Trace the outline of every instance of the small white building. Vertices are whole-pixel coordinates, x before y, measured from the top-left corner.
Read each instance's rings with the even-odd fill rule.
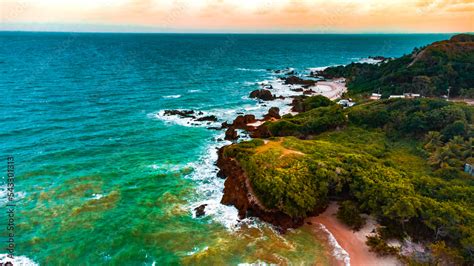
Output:
[[[372,94],[369,99],[373,100],[377,100],[381,99],[382,95],[377,93],[372,93]]]
[[[338,101],[338,104],[343,106],[344,107],[351,107],[355,105],[355,102],[353,102],[349,99],[350,100],[345,99],[341,99],[343,100]]]
[[[404,93],[405,98],[411,99],[414,98],[418,98],[422,96],[420,94],[410,93]]]
[[[389,99],[404,98],[405,98],[405,95],[391,95],[390,94]]]

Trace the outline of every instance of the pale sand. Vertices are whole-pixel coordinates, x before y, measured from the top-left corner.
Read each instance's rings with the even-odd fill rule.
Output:
[[[375,254],[369,251],[368,247],[365,243],[367,235],[370,235],[377,225],[373,219],[369,219],[366,225],[362,229],[357,232],[353,231],[345,225],[340,222],[336,217],[336,213],[338,209],[337,203],[333,202],[329,206],[325,212],[315,217],[306,218],[306,222],[310,222],[314,232],[320,232],[320,224],[324,225],[328,231],[332,234],[340,246],[349,254],[350,260],[350,265],[355,266],[380,266],[403,265],[394,257],[379,257]],[[341,261],[340,265],[345,265]]]
[[[315,89],[313,86],[313,90],[317,92],[317,94],[323,95],[324,96],[332,100],[334,100],[341,97],[344,92],[347,92],[347,88],[344,79],[334,79],[336,80],[326,81],[318,81]]]
[[[264,121],[257,121],[253,123],[248,123],[247,126],[257,127],[263,124],[264,123],[266,122]]]

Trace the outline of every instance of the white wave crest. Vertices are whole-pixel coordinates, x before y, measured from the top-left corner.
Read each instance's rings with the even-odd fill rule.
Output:
[[[165,110],[160,110],[160,111],[152,113],[147,114],[148,118],[157,119],[169,124],[174,124],[189,127],[215,127],[220,126],[220,122],[206,121],[196,121],[196,119],[202,117],[212,115],[212,113],[210,112],[199,111],[195,118],[191,117],[184,117],[177,115],[165,115]]]
[[[343,249],[332,234],[323,224],[319,224],[321,229],[326,233],[327,233],[329,242],[333,249],[333,256],[337,259],[343,261],[346,266],[350,266],[350,257],[347,251]]]
[[[19,256],[15,255],[14,258],[14,259],[9,258],[7,254],[0,254],[0,264],[3,265],[7,262],[11,262],[13,265],[26,266],[36,266],[40,265],[34,262],[34,261],[30,259],[25,256]]]
[[[242,68],[238,68],[235,70],[244,71],[259,72],[264,72],[268,70],[264,69],[254,69]]]
[[[3,206],[7,204],[8,200],[8,192],[6,183],[5,185],[1,186],[0,187],[0,206]],[[26,197],[26,193],[21,191],[14,191],[14,198],[13,198],[15,202],[22,199]]]
[[[383,60],[371,58],[363,58],[358,61],[356,62],[361,63],[376,64],[378,64],[382,62]]]
[[[179,98],[182,96],[178,94],[179,95],[171,95],[163,96],[163,98],[168,99],[174,99]]]
[[[220,204],[223,194],[224,184],[224,180],[217,177],[218,167],[214,164],[217,160],[217,148],[230,144],[232,142],[226,141],[222,142],[210,143],[205,151],[198,161],[193,165],[194,171],[185,178],[190,178],[198,183],[197,190],[198,198],[187,207],[192,213],[193,217],[195,217],[194,209],[200,205],[207,204],[205,208],[205,213],[232,231],[236,227],[239,221],[238,216],[238,212],[236,208],[232,206],[228,206]],[[217,138],[224,138],[223,133],[217,136]]]

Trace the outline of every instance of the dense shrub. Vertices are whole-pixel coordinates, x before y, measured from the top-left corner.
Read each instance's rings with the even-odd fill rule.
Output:
[[[343,203],[338,217],[355,228],[359,227],[359,211],[373,215],[387,227],[388,232],[399,232],[398,236],[411,235],[430,242],[443,241],[463,257],[466,264],[474,262],[474,178],[463,171],[464,163],[473,161],[472,156],[472,121],[473,108],[462,104],[455,104],[441,100],[418,99],[414,100],[390,100],[368,103],[344,110],[337,106],[320,107],[294,116],[289,116],[274,123],[268,123],[273,134],[304,136],[308,134],[319,134],[312,140],[303,140],[292,137],[276,138],[264,145],[262,141],[248,142],[230,146],[225,149],[225,154],[236,158],[244,168],[257,195],[266,207],[278,209],[293,217],[304,217],[314,210],[325,206],[331,197],[349,197],[358,203],[357,207],[352,203]],[[374,238],[369,241],[374,250],[386,254],[395,252],[378,239]],[[328,130],[347,123],[344,111],[349,114],[350,124],[342,130]],[[462,121],[465,132],[459,129]]]
[[[383,239],[377,236],[368,236],[367,239],[366,243],[369,247],[370,251],[382,256],[392,255],[397,256],[399,252],[399,248],[389,246]]]
[[[379,91],[385,96],[393,94],[401,94],[405,92],[411,92],[420,93],[424,96],[439,96],[447,94],[449,87],[451,96],[466,95],[472,95],[472,91],[465,88],[474,88],[474,52],[474,43],[472,40],[468,42],[461,42],[455,39],[446,41],[439,42],[420,49],[415,49],[412,53],[393,60],[389,60],[379,65],[355,63],[344,66],[331,67],[324,70],[324,75],[328,77],[345,77],[348,81],[348,85],[350,93],[373,92]]]
[[[303,136],[320,133],[345,125],[347,120],[347,119],[341,106],[329,106],[327,107],[321,107],[290,117],[285,117],[278,121],[274,122],[266,123],[269,131],[273,136]]]
[[[303,102],[305,112],[316,108],[322,107],[325,107],[335,105],[335,103],[328,98],[324,96],[320,95],[316,95],[318,96],[314,96],[306,98],[305,98]]]
[[[442,140],[447,141],[458,135],[465,137],[469,136],[471,129],[468,124],[472,124],[474,112],[474,108],[466,105],[450,103],[442,100],[428,99],[414,99],[410,100],[404,99],[392,99],[388,100],[379,101],[355,107],[348,110],[348,116],[350,123],[360,126],[375,128],[382,127],[390,134],[395,134],[401,137],[407,136],[419,138],[423,138],[429,131],[437,131],[441,132]]]
[[[354,230],[358,230],[363,227],[366,221],[360,214],[360,212],[357,206],[354,202],[350,201],[344,201],[340,203],[339,209],[337,213],[337,218],[344,223]]]

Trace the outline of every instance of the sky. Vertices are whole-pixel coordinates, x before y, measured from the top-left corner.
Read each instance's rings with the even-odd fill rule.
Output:
[[[377,33],[404,32],[408,33],[431,32],[474,32],[474,0],[400,0],[396,1],[384,0],[0,0],[1,18],[0,30],[63,31],[124,32],[238,32],[257,33],[261,32],[328,33],[362,33],[373,32]]]

